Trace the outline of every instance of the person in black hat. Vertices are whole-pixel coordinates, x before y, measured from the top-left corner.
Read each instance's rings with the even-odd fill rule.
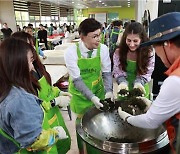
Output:
[[[125,112],[120,108],[118,110],[120,117],[132,125],[138,127],[154,129],[161,125],[162,123],[166,122],[167,130],[170,142],[170,145],[173,153],[176,153],[177,132],[179,124],[180,114],[180,56],[180,12],[171,12],[173,13],[168,13],[154,20],[150,23],[149,30],[150,40],[140,45],[143,46],[148,46],[152,45],[155,49],[156,53],[161,59],[164,64],[169,69],[165,72],[169,77],[166,79],[161,87],[159,94],[152,104],[152,106],[150,101],[144,98],[140,98],[145,100],[147,105],[150,107],[147,113],[137,116],[133,116]]]

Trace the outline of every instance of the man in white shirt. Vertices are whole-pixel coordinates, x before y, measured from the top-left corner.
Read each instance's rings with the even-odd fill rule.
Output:
[[[154,20],[150,23],[149,28],[150,41],[144,43],[140,46],[146,46],[153,45],[157,55],[159,56],[164,64],[169,70],[165,72],[169,77],[166,79],[161,87],[159,94],[150,107],[148,111],[144,114],[136,116],[132,116],[124,111],[122,111],[121,106],[118,110],[120,117],[132,125],[139,127],[146,128],[154,129],[161,125],[162,123],[166,122],[167,131],[170,142],[170,144],[173,154],[178,153],[176,148],[177,138],[177,133],[179,125],[180,113],[180,12],[173,12],[172,13],[168,13]],[[146,104],[150,106],[150,101],[146,99]]]
[[[81,41],[69,47],[65,53],[65,61],[70,77],[69,91],[72,95],[72,98],[70,104],[72,111],[76,113],[78,118],[81,118],[84,113],[91,107],[95,105],[98,109],[104,105],[99,101],[101,100],[110,98],[113,99],[112,77],[111,70],[111,62],[109,56],[109,51],[106,45],[100,44],[101,28],[101,24],[93,18],[88,18],[81,22],[78,29]],[[80,153],[83,153],[83,148],[79,144]]]

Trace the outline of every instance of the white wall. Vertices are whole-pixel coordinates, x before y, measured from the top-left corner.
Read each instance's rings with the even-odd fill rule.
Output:
[[[11,28],[13,32],[16,32],[17,30],[16,25],[15,14],[13,4],[13,0],[9,0],[3,1],[5,0],[0,0],[0,22],[1,24],[6,23],[7,23],[9,28]]]
[[[145,10],[149,10],[150,12],[151,21],[156,18],[157,18],[158,14],[158,7],[159,1],[157,0],[138,0],[137,2],[136,0],[135,6],[136,10],[135,8],[136,14],[136,21],[141,22],[142,22],[142,17],[144,16],[144,12]]]

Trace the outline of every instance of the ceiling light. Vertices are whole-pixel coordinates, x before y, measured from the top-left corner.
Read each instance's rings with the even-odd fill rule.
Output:
[[[106,3],[101,3],[104,4]]]
[[[129,2],[131,0],[126,0]]]
[[[73,0],[72,3],[74,3]]]
[[[127,3],[130,4],[130,2]]]
[[[163,3],[171,3],[171,0],[163,0]]]
[[[101,0],[98,2],[103,2]]]

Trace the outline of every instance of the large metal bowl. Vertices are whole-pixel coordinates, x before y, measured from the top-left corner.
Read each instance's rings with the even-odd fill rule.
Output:
[[[153,129],[143,129],[132,126],[122,120],[121,119],[118,114],[117,110],[106,112],[102,112],[93,107],[87,112],[86,113],[81,120],[81,122],[76,124],[78,134],[80,135],[83,140],[92,146],[103,151],[105,151],[111,153],[130,153],[128,154],[135,153],[146,153],[155,151],[162,148],[168,144],[169,142],[166,130],[165,130],[164,126],[161,126],[157,129],[151,130]],[[113,138],[119,139],[118,140],[118,142],[111,141],[108,139]]]

